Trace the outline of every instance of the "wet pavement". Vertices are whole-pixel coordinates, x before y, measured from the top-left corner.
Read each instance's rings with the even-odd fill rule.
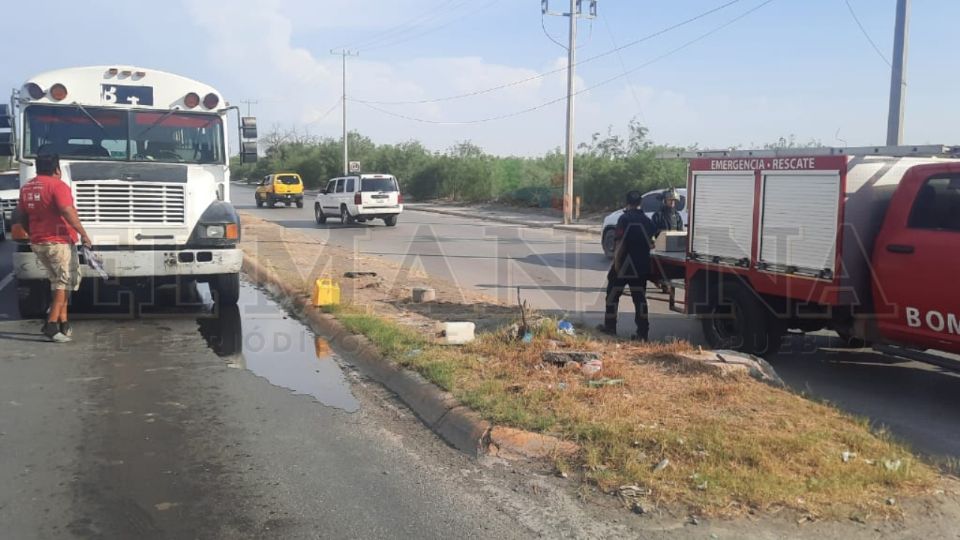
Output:
[[[238,305],[218,310],[211,304],[209,316],[197,319],[199,331],[213,351],[228,362],[228,367],[248,370],[275,385],[299,394],[309,395],[324,405],[338,408],[348,412],[355,412],[361,405],[353,395],[341,364],[343,360],[324,337],[317,336],[296,319],[291,318],[271,299],[251,284],[243,282]]]
[[[63,346],[45,342],[38,336],[39,322],[18,320],[10,288],[0,289],[0,508],[1,538],[21,539],[42,538],[430,538],[531,537],[535,529],[518,521],[516,509],[530,503],[510,491],[494,502],[490,493],[500,493],[470,459],[443,444],[387,392],[354,371],[327,345],[256,289],[245,284],[241,304],[235,309],[219,309],[208,302],[203,286],[180,301],[163,294],[152,307],[117,305],[110,310],[76,307],[74,342]],[[558,535],[560,530],[546,524],[535,528]]]

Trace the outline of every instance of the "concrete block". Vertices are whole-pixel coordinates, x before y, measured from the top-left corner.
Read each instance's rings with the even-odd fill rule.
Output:
[[[412,289],[412,301],[415,303],[422,303],[431,302],[436,300],[436,293],[435,289],[431,288],[418,287]]]

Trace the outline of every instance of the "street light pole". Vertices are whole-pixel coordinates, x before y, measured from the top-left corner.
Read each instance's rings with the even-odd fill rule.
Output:
[[[347,116],[346,72],[347,56],[359,56],[359,52],[345,49],[338,50],[330,50],[331,54],[342,56],[342,112],[343,154],[343,167],[344,175],[349,174],[349,160],[348,139]]]
[[[897,5],[892,72],[891,77],[890,101],[888,119],[887,146],[897,146],[903,144],[903,126],[906,83],[906,62],[908,50],[910,0],[898,0]]]
[[[543,15],[569,16],[569,26],[567,84],[566,139],[566,152],[563,206],[563,224],[570,224],[573,220],[573,202],[575,143],[575,73],[577,29],[577,20],[582,17],[595,18],[597,13],[597,0],[590,0],[590,9],[589,14],[583,14],[581,5],[583,0],[570,0],[570,11],[566,13],[558,13],[549,11],[549,0],[541,0]]]

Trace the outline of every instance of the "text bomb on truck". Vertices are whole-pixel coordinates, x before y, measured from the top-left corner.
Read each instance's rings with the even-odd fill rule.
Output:
[[[35,157],[48,152],[61,157],[62,180],[71,187],[77,210],[110,277],[141,291],[186,280],[209,283],[216,302],[235,304],[239,293],[239,273],[242,265],[239,218],[230,200],[228,113],[233,110],[217,90],[201,82],[165,72],[126,66],[99,66],[62,69],[34,76],[12,95],[10,107],[0,105],[0,155],[12,156],[19,162],[21,183],[35,177]],[[46,308],[47,288],[44,271],[22,237],[13,261],[22,316],[39,316]],[[242,162],[256,161],[256,120],[240,117],[238,135]],[[81,273],[86,287],[97,275],[83,264]]]
[[[886,352],[952,367],[960,365],[941,355],[920,354],[931,349],[960,354],[960,290],[955,281],[960,272],[960,147],[918,146],[912,147],[825,148],[786,150],[684,152],[669,156],[689,160],[688,205],[690,223],[686,253],[654,253],[652,269],[665,284],[672,310],[700,317],[709,345],[760,354],[777,352],[788,329],[808,332],[833,329],[848,343],[869,344]],[[683,301],[678,301],[679,288],[683,289]]]

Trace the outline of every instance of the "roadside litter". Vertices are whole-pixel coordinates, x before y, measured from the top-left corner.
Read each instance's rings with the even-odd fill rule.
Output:
[[[575,336],[576,334],[573,324],[566,320],[562,320],[557,323],[557,330],[562,334],[570,336]]]
[[[313,305],[318,307],[323,306],[340,305],[341,291],[338,283],[329,278],[321,278],[316,280],[312,299]]]
[[[581,368],[581,372],[586,376],[593,376],[599,374],[602,370],[603,365],[601,360],[595,359],[582,364]]]
[[[446,322],[441,335],[445,338],[445,343],[449,345],[460,345],[472,342],[475,338],[476,325],[472,322]]]
[[[624,384],[624,379],[618,379],[602,378],[600,379],[588,381],[588,386],[595,388],[610,386],[619,386]]]
[[[376,277],[378,274],[375,272],[371,272],[365,271],[361,272],[350,271],[343,273],[343,277],[348,278],[371,277]]]

